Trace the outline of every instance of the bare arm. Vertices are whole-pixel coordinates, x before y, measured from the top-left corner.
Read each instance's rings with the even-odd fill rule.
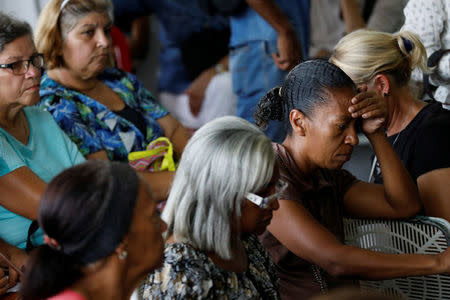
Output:
[[[189,86],[184,92],[189,96],[189,103],[191,111],[194,116],[197,116],[201,109],[202,104],[204,99],[206,90],[209,84],[213,77],[217,74],[215,66],[213,66],[203,71],[200,75],[197,76],[197,77]],[[216,65],[221,64],[225,70],[228,70],[228,55],[219,60]]]
[[[0,239],[0,252],[16,267],[20,270],[23,270],[25,264],[29,256],[22,250],[14,246],[8,244],[4,241]],[[13,287],[19,279],[19,273],[15,269],[11,267],[4,261],[0,257],[0,267],[7,267],[9,275],[9,281],[8,288]]]
[[[384,124],[386,119],[387,111],[385,100],[377,95],[373,92],[364,92],[355,96],[352,100],[353,105],[348,108],[354,118],[362,118],[362,129],[371,143],[380,165],[384,180],[384,185],[379,185],[360,182],[351,187],[344,196],[344,204],[347,213],[353,216],[374,218],[379,217],[399,218],[411,216],[418,213],[421,206],[417,189],[407,171],[389,143],[384,133]]]
[[[330,274],[334,276],[356,276],[371,279],[384,279],[398,277],[430,274],[448,272],[450,255],[448,251],[439,255],[396,255],[370,251],[355,247],[344,245],[336,239],[334,235],[316,221],[306,209],[298,203],[288,200],[279,200],[280,208],[273,212],[273,218],[268,230],[286,247],[296,255],[320,266]]]
[[[131,23],[131,33],[127,40],[130,50],[131,56],[134,58],[140,58],[140,59],[144,58],[147,54],[149,46],[150,28],[150,20],[148,16],[144,16],[133,20]]]
[[[0,205],[8,210],[31,220],[36,220],[37,216],[39,200],[47,184],[27,167],[23,166],[1,177],[0,178],[0,188],[1,194],[0,201]]]
[[[426,215],[444,218],[448,221],[450,221],[450,197],[449,199],[450,191],[450,168],[443,168],[430,171],[420,176],[417,180],[419,191],[424,207]]]
[[[361,15],[361,13],[358,7],[358,6],[354,0],[341,0],[341,8],[347,34],[358,29],[364,28],[366,25]]]
[[[172,143],[177,154],[181,156],[182,153],[190,137],[190,136],[186,129],[174,118],[170,115],[167,115],[157,120],[158,124],[160,125],[163,130],[164,134]]]
[[[289,70],[299,63],[302,57],[301,48],[291,23],[285,14],[277,5],[273,0],[246,0],[249,6],[252,8],[274,28],[278,35],[277,45],[278,47],[279,55],[272,54],[275,63],[280,70]]]

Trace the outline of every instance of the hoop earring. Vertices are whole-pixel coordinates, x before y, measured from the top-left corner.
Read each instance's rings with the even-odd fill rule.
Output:
[[[119,253],[118,254],[118,258],[121,260],[125,260],[127,258],[128,254],[126,250],[123,251]]]

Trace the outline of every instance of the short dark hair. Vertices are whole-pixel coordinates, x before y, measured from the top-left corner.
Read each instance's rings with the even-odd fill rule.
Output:
[[[324,60],[318,59],[302,62],[290,71],[281,87],[275,87],[260,99],[255,115],[255,121],[258,126],[264,128],[270,120],[276,120],[285,122],[285,126],[288,133],[291,133],[292,129],[289,122],[289,114],[292,109],[298,109],[307,116],[311,116],[312,113],[317,106],[328,103],[329,99],[327,91],[338,88],[350,88],[356,91],[356,87],[351,78],[347,75],[338,67]]]
[[[0,12],[0,52],[2,52],[5,46],[14,40],[25,35],[29,34],[31,38],[32,32],[30,25],[26,22],[15,18],[7,14]]]

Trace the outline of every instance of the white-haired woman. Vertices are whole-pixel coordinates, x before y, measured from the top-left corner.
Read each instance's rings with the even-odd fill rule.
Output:
[[[255,235],[264,232],[272,217],[272,211],[278,209],[278,195],[284,187],[283,182],[279,180],[279,174],[270,140],[251,123],[236,117],[223,117],[209,123],[198,130],[187,144],[178,168],[163,216],[168,225],[164,264],[162,268],[149,275],[147,281],[141,286],[140,295],[145,299],[159,298],[182,299],[215,299],[223,297],[232,299],[242,297],[246,299],[279,299],[278,282],[273,263]]]

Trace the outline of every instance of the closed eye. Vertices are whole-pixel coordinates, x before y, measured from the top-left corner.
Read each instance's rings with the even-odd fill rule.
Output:
[[[95,34],[93,33],[96,31],[92,30],[86,30],[88,31],[84,31],[83,34],[91,36]]]
[[[337,127],[341,130],[347,129],[345,128],[349,125],[347,124],[338,124]]]

